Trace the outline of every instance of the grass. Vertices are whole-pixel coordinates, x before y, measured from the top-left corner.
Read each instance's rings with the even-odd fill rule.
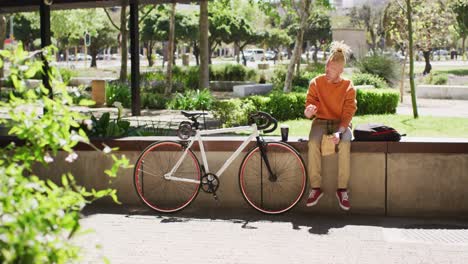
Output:
[[[436,137],[459,138],[468,138],[468,118],[448,117],[439,117],[425,116],[415,119],[411,116],[405,115],[366,115],[364,116],[357,116],[353,118],[353,126],[366,123],[381,123],[392,127],[401,133],[411,137]],[[297,120],[291,120],[279,123],[289,124],[290,130],[290,135],[300,137],[308,137],[310,129],[311,121],[306,119],[299,119]],[[280,130],[276,129],[271,135],[280,135]]]

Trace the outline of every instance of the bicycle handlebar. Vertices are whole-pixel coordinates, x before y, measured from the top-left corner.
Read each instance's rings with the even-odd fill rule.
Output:
[[[249,124],[257,123],[257,127],[259,130],[263,130],[264,133],[270,133],[274,131],[277,128],[278,124],[277,120],[267,113],[265,112],[259,111],[257,112],[249,115]],[[270,128],[268,127],[273,126]]]

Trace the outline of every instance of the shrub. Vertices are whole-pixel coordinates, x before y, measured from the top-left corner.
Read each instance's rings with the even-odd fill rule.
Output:
[[[281,92],[274,92],[269,95],[270,100],[269,100],[265,110],[267,109],[270,114],[278,120],[288,120],[295,119],[303,117],[303,114],[306,97],[306,93],[291,93],[285,94]]]
[[[218,119],[222,123],[224,127],[229,127],[248,124],[248,118],[249,114],[258,111],[251,100],[243,100],[236,98],[235,99],[223,100],[218,101],[214,102],[212,110],[214,117]]]
[[[215,102],[212,109],[215,117],[219,119],[223,124],[224,126],[243,125],[247,124],[248,115],[253,112],[258,111],[263,111],[269,113],[278,120],[289,120],[303,117],[304,106],[306,97],[306,94],[302,93],[293,93],[285,94],[281,92],[275,92],[267,96],[252,96],[241,99],[237,98],[228,100],[219,101]]]
[[[194,90],[198,88],[200,78],[199,77],[199,66],[190,66],[192,67],[188,67],[185,72],[185,76],[183,82],[187,90],[188,89],[194,89]],[[199,87],[202,88],[210,88],[208,87]]]
[[[257,74],[256,70],[248,68],[240,64],[226,64],[224,65],[220,65],[210,66],[210,79],[214,81],[242,81],[255,80]]]
[[[187,90],[184,94],[177,93],[173,99],[166,106],[171,109],[184,110],[210,110],[214,99],[212,95],[208,89],[204,89],[202,90]]]
[[[391,89],[357,89],[356,99],[358,108],[356,114],[356,115],[377,114],[392,114],[396,113],[396,109],[398,105],[399,99],[399,92],[395,90]]]
[[[306,67],[306,71],[311,72],[316,72],[320,74],[324,74],[325,72],[325,66],[327,66],[323,63],[319,63],[320,62],[316,63],[312,63],[307,65]]]
[[[156,93],[148,93],[146,92],[141,94],[141,100],[142,108],[153,109],[166,109],[166,105],[168,102],[168,100],[164,95]]]
[[[85,205],[101,197],[110,196],[116,201],[116,191],[111,189],[89,191],[77,185],[71,173],[62,175],[60,184],[49,180],[42,180],[34,173],[33,166],[44,166],[62,157],[57,156],[58,150],[69,154],[65,161],[71,162],[79,156],[71,149],[79,142],[89,143],[89,139],[79,125],[86,117],[70,108],[72,99],[67,92],[65,84],[59,81],[53,70],[51,75],[54,85],[54,99],[49,99],[44,91],[39,89],[26,89],[22,80],[42,69],[42,61],[33,61],[29,59],[30,54],[19,45],[13,53],[0,50],[0,58],[9,59],[12,63],[10,67],[10,76],[19,95],[13,98],[7,103],[0,103],[0,107],[8,112],[10,119],[1,119],[0,124],[10,127],[9,133],[25,143],[20,145],[10,144],[0,150],[0,263],[70,263],[79,262],[79,249],[70,241],[80,230],[80,212]],[[114,166],[104,173],[115,178],[118,167],[128,166],[128,160],[116,158],[113,154]],[[38,114],[21,107],[25,105],[36,105],[40,103],[44,110],[39,119]],[[80,105],[89,105],[89,101],[83,100]],[[51,48],[42,54],[52,54]]]
[[[71,78],[77,75],[73,71],[72,70],[65,68],[59,68],[60,75],[62,80],[65,84],[68,84]]]
[[[390,85],[397,79],[398,62],[394,59],[390,57],[386,56],[378,55],[373,55],[371,56],[362,58],[361,60],[357,62],[357,66],[361,73],[367,73],[372,74],[378,76],[382,78]]]
[[[302,87],[307,91],[310,81],[314,78],[322,73],[318,71],[313,72],[305,71],[301,71],[300,74],[293,77],[292,86],[295,87]],[[271,76],[271,81],[273,84],[275,90],[283,90],[284,85],[285,83],[287,70],[284,68],[277,68],[274,72],[272,78]],[[300,88],[296,88],[296,90],[301,90]]]
[[[127,108],[131,106],[131,94],[129,85],[127,83],[115,82],[109,82],[111,83],[106,83],[106,102],[107,106],[113,106],[114,102],[119,101],[117,102],[121,102],[123,106]]]
[[[433,73],[431,72],[424,80],[426,84],[440,85],[444,85],[447,84],[448,80],[448,75],[444,73]]]
[[[353,74],[352,79],[354,85],[372,85],[376,88],[384,88],[388,87],[387,82],[386,84],[385,80],[378,76],[372,74],[364,73],[357,73]]]

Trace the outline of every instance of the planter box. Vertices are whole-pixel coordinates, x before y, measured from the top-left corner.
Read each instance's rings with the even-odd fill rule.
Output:
[[[215,91],[227,92],[231,92],[233,91],[233,87],[238,85],[255,84],[255,82],[247,81],[211,81],[210,84],[210,90]]]
[[[266,94],[272,90],[273,88],[273,84],[251,84],[249,85],[240,85],[234,86],[234,90],[233,91],[235,96],[241,97],[250,96],[248,95]]]
[[[468,100],[468,86],[444,85],[418,85],[416,91],[417,97],[421,98],[444,99],[449,99]]]

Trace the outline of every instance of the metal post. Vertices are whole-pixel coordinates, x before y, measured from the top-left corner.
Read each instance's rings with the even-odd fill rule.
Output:
[[[138,14],[138,5],[139,0],[132,0],[130,3],[130,43],[131,65],[131,89],[132,103],[131,107],[133,116],[140,116],[141,114],[140,94],[139,79],[139,68],[140,64],[139,59],[139,37]]]
[[[40,22],[41,44],[41,49],[51,45],[51,41],[50,18],[50,6],[45,4],[42,0],[40,2]],[[43,64],[43,69],[44,73],[42,77],[43,84],[49,91],[49,98],[52,99],[53,97],[53,93],[48,74],[49,70],[49,66],[45,56],[42,56]]]

